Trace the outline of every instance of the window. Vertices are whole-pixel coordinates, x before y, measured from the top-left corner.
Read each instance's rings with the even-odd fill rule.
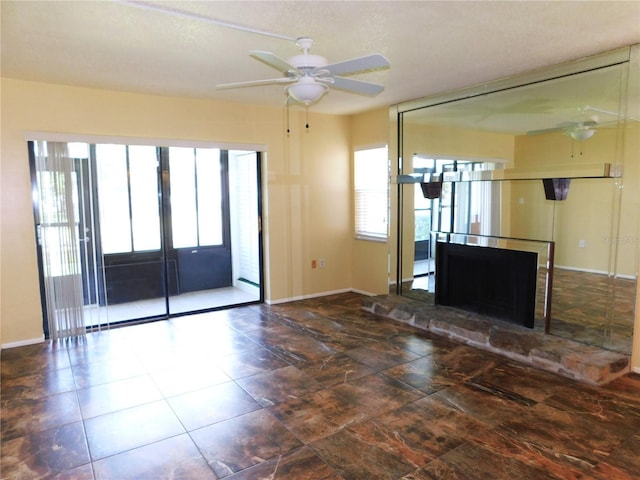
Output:
[[[388,217],[388,193],[389,167],[387,147],[383,147],[358,150],[354,152],[354,182],[355,204],[355,230],[356,238],[376,240],[386,240],[388,235],[387,231]]]
[[[95,145],[98,173],[98,187],[100,208],[101,240],[104,254],[122,253],[155,250],[160,249],[160,222],[158,202],[157,159],[156,148],[152,146],[131,146],[107,144]]]
[[[205,246],[221,245],[223,241],[223,231],[220,151],[216,149],[171,147],[169,153],[172,224],[173,248],[190,248]]]
[[[454,183],[445,181],[439,198],[425,199],[419,183],[415,185],[415,241],[422,241],[428,238],[430,231],[465,233],[491,235],[491,229],[492,199],[495,194],[492,189],[499,186],[490,182],[460,182]],[[501,164],[489,159],[485,161],[474,161],[459,159],[442,159],[421,155],[413,155],[413,173],[426,174],[449,172],[467,172],[487,170],[501,168]]]

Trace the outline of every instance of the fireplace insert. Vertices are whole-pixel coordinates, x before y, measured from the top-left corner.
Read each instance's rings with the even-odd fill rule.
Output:
[[[537,253],[509,249],[441,242],[436,243],[436,275],[435,300],[437,304],[456,307],[518,324],[530,328],[534,328],[537,267]]]

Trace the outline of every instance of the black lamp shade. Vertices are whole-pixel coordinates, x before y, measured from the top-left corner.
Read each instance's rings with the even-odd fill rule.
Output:
[[[439,198],[441,194],[442,182],[432,182],[424,183],[420,183],[423,194],[425,198],[430,199]]]
[[[555,201],[564,200],[567,198],[571,179],[569,178],[545,178],[547,179],[542,179],[544,187],[546,199]]]

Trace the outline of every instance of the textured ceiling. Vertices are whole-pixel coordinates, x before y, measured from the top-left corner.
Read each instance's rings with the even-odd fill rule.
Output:
[[[377,97],[365,97],[333,90],[312,108],[316,112],[338,114],[354,113],[477,84],[640,42],[640,1],[410,1],[312,1],[183,1],[153,3],[291,37],[309,36],[315,41],[312,53],[326,57],[330,63],[381,52],[391,63],[391,68],[351,77],[384,85],[386,89]],[[299,53],[294,42],[216,25],[208,22],[139,8],[117,1],[1,1],[1,65],[3,77],[165,95],[188,96],[267,105],[283,105],[283,86],[268,86],[216,91],[215,84],[279,77],[278,72],[248,56],[249,50],[268,50],[285,59]]]

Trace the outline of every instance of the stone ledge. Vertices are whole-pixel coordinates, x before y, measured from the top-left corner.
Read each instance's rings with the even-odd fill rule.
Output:
[[[630,372],[630,358],[626,355],[535,331],[506,322],[453,308],[441,306],[427,305],[418,301],[394,295],[384,295],[363,298],[362,308],[367,311],[465,344],[495,353],[517,361],[579,381],[595,385],[603,385]]]

